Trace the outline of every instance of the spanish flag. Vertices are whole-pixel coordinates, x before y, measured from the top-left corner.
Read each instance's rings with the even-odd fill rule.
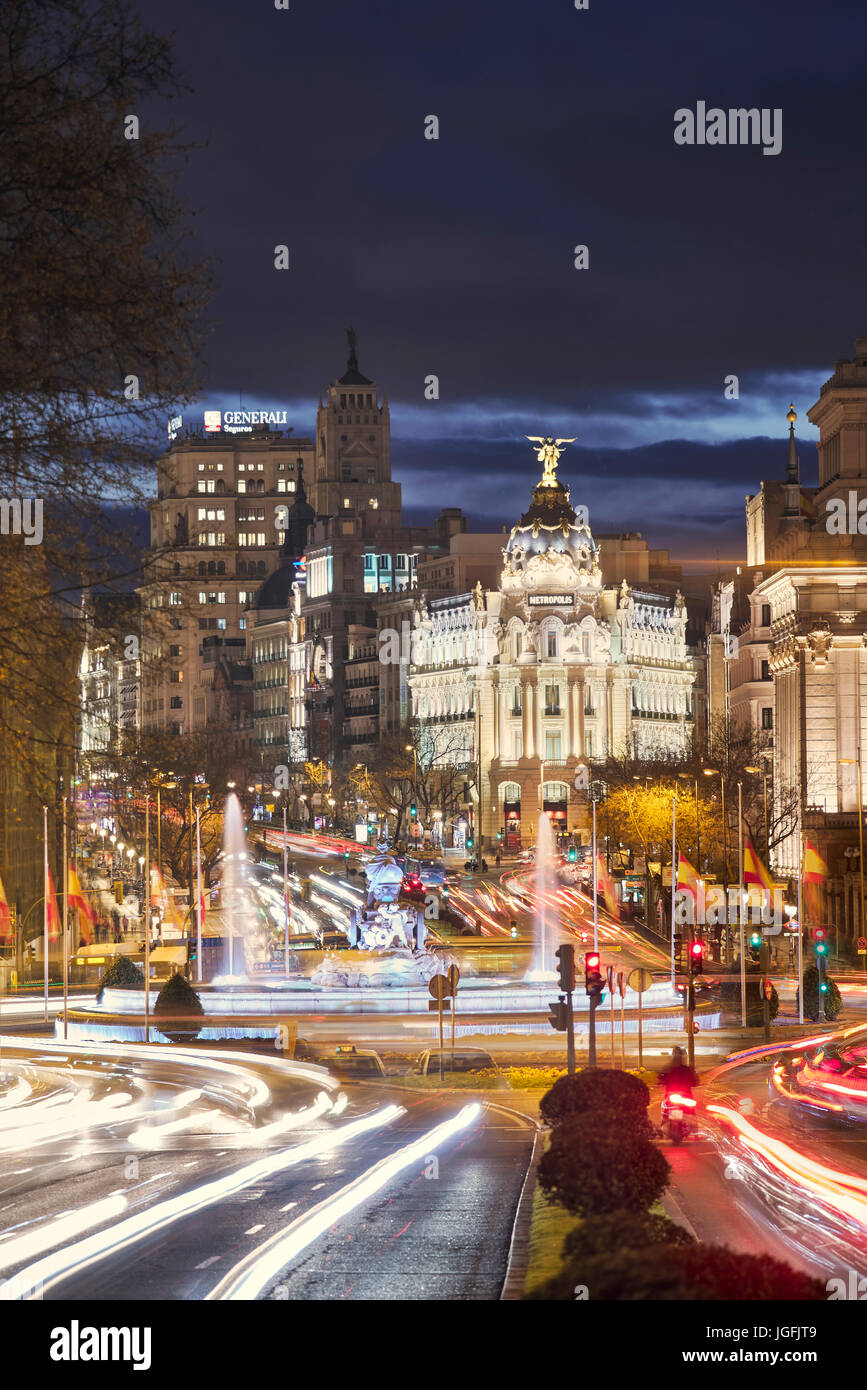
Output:
[[[597,853],[597,882],[601,887],[606,908],[609,914],[619,919],[619,910],[614,885],[606,866],[604,858],[601,854]]]
[[[745,885],[756,885],[769,894],[773,892],[773,882],[766,868],[758,856],[750,838],[746,837],[744,842],[743,879]]]
[[[50,868],[47,869],[48,888],[46,899],[47,926],[49,940],[54,941],[59,940],[62,925],[57,905],[53,879]]]
[[[823,884],[828,873],[827,865],[815,846],[807,839],[805,843],[803,874],[803,882],[811,884]]]
[[[90,928],[95,921],[95,914],[91,906],[85,897],[77,874],[74,865],[70,862],[68,873],[68,897],[69,909],[78,909],[81,935],[86,945],[91,944],[91,937]]]
[[[13,932],[11,914],[2,881],[0,878],[0,941],[8,940],[13,937]]]
[[[695,901],[698,896],[698,888],[699,880],[697,872],[691,864],[683,855],[679,853],[677,874],[676,891],[690,893]]]
[[[805,917],[814,921],[822,918],[822,889],[828,874],[827,865],[815,846],[809,840],[805,840],[803,870],[803,880],[805,888]]]

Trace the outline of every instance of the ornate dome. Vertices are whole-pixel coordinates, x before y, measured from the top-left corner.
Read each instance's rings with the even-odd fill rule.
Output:
[[[544,589],[559,592],[571,592],[578,588],[600,588],[601,584],[598,550],[590,529],[585,508],[575,509],[571,504],[569,491],[556,476],[555,470],[560,453],[560,445],[570,441],[548,438],[533,441],[541,445],[536,455],[545,466],[543,477],[534,489],[530,506],[512,530],[503,553],[505,564],[501,580],[504,591]]]

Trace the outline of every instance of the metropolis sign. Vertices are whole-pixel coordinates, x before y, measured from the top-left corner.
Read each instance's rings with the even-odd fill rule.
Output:
[[[572,608],[573,604],[573,600],[571,595],[556,594],[552,595],[546,594],[531,594],[528,599],[530,606],[548,606]]]
[[[250,432],[254,427],[263,425],[276,426],[287,426],[289,413],[285,410],[238,410],[205,410],[204,415],[204,429],[206,433],[219,432]]]

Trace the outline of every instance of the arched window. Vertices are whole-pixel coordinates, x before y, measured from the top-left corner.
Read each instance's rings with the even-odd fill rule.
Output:
[[[226,565],[224,561],[219,561],[217,564],[217,575],[225,575],[226,571]]]
[[[504,782],[500,787],[500,798],[502,802],[519,802],[521,798],[521,793],[519,784],[512,782]]]
[[[213,576],[216,572],[216,565],[214,561],[210,561],[208,564],[208,574]]]
[[[198,567],[198,574],[203,577],[206,576],[207,568],[205,562],[199,562]]]
[[[247,562],[243,560],[238,562],[238,576],[247,576]]]
[[[257,565],[257,573],[264,575],[266,571],[266,566],[264,561],[259,561]]]

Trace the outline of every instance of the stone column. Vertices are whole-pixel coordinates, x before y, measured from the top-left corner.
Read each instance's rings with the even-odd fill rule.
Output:
[[[492,684],[492,757],[497,758],[501,757],[500,739],[501,735],[499,680],[496,684]]]
[[[586,748],[585,733],[585,717],[584,712],[586,700],[585,677],[583,669],[579,675],[577,687],[578,729],[578,755],[584,757]]]
[[[570,729],[571,735],[570,751],[574,757],[578,758],[582,757],[583,743],[582,733],[583,709],[579,702],[582,697],[582,680],[577,676],[569,688],[569,698],[571,709]]]
[[[535,675],[534,686],[535,724],[535,755],[540,758],[544,757],[545,741],[543,731],[543,705],[544,689],[540,682],[538,670]]]
[[[524,756],[530,758],[534,757],[534,738],[533,683],[528,679],[524,679],[522,686],[522,698],[524,741]]]

